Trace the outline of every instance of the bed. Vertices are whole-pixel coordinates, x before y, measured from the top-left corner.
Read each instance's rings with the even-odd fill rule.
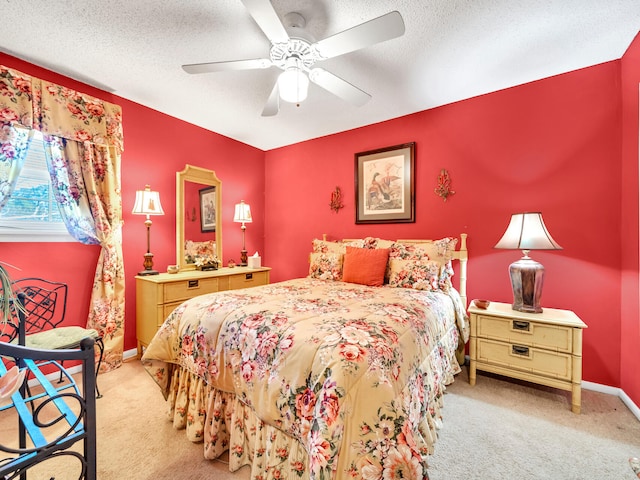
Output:
[[[204,295],[184,302],[170,314],[144,353],[143,362],[167,399],[168,417],[192,442],[203,442],[205,458],[214,459],[228,451],[230,471],[249,465],[252,479],[338,479],[427,478],[428,456],[432,453],[440,424],[444,390],[461,368],[455,353],[463,354],[469,331],[466,309],[466,234],[436,241],[412,240],[353,239],[341,241],[313,240],[309,276],[263,286]],[[455,276],[452,261],[459,261]]]

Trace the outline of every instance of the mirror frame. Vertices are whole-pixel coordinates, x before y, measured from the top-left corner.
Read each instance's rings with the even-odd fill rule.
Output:
[[[176,264],[179,265],[181,271],[195,270],[195,264],[186,263],[184,252],[185,238],[184,226],[185,228],[185,210],[184,187],[185,182],[191,182],[216,187],[216,254],[222,264],[222,197],[221,182],[214,171],[186,164],[184,170],[176,173],[176,251],[177,259]]]

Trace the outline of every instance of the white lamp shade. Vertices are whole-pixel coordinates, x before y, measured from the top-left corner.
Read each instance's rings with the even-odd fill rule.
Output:
[[[545,225],[540,212],[527,212],[512,215],[511,220],[504,234],[494,248],[503,249],[532,250],[558,250],[562,248],[551,236]]]
[[[309,79],[303,72],[296,68],[290,68],[281,73],[278,78],[278,90],[282,100],[292,103],[299,103],[305,100],[308,93]]]
[[[240,203],[235,205],[234,222],[243,223],[251,223],[252,221],[250,206],[242,201]]]
[[[148,215],[165,215],[160,202],[159,192],[150,190],[150,186],[146,184],[145,190],[136,191],[136,195],[134,207],[132,212],[133,214]]]

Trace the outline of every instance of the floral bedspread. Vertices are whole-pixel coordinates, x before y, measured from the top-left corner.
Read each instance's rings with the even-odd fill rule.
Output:
[[[460,333],[468,331],[467,319],[454,290],[449,294],[388,287],[370,287],[349,283],[303,278],[254,288],[204,295],[185,302],[170,315],[144,353],[145,366],[171,401],[170,417],[181,427],[191,428],[190,439],[205,441],[205,456],[214,457],[229,449],[232,470],[246,463],[252,466],[252,478],[369,479],[427,479],[427,455],[432,452],[440,417],[441,396],[460,368],[454,356]]]

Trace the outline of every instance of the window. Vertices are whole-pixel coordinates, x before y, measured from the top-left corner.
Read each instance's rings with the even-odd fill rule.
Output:
[[[0,212],[0,241],[9,242],[74,242],[75,240],[67,231],[55,200],[46,164],[42,135],[39,131],[34,131],[23,169],[17,181],[16,187],[9,201]]]

